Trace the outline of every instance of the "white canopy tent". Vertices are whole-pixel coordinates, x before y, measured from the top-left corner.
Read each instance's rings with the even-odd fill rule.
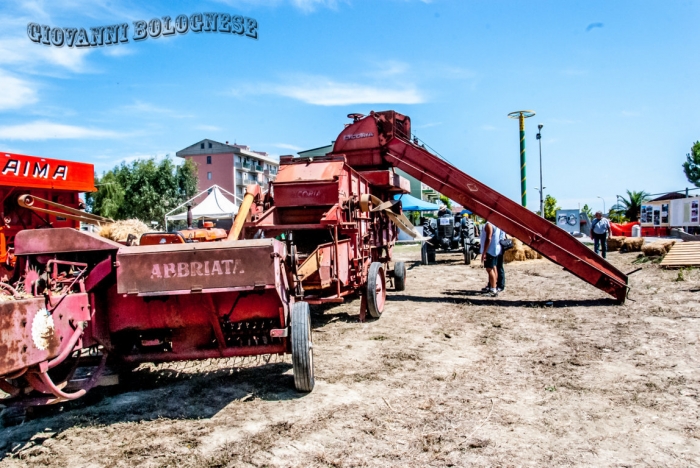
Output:
[[[223,195],[222,191],[229,193],[233,198],[238,198],[216,185],[213,186],[194,197],[170,212],[179,210],[192,200],[196,198],[208,190],[209,192],[208,196],[200,203],[196,206],[192,208],[192,220],[199,220],[233,219],[238,212],[238,206]],[[166,231],[167,229],[167,221],[178,221],[187,219],[187,210],[185,212],[173,215],[166,215]]]

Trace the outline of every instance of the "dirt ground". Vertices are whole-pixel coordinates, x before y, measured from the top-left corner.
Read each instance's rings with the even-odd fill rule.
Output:
[[[228,360],[182,365],[144,366],[131,374],[132,381],[117,387],[97,389],[80,401],[34,412],[24,424],[0,430],[0,467],[41,466],[111,467],[328,466],[696,466],[700,465],[699,378],[700,270],[666,271],[653,264],[634,265],[635,254],[611,253],[609,259],[624,272],[643,267],[630,277],[631,300],[619,307],[604,294],[544,259],[506,265],[507,290],[495,299],[477,293],[486,282],[483,268],[463,266],[460,255],[438,255],[438,265],[420,266],[416,246],[397,249],[409,267],[406,292],[391,292],[382,318],[358,324],[359,300],[313,312],[316,389],[308,395],[294,391],[290,359],[260,363]]]

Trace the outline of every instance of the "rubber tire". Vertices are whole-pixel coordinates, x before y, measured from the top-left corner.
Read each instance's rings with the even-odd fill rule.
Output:
[[[427,259],[428,263],[435,263],[436,261],[436,250],[432,250],[428,249],[427,252]]]
[[[386,283],[383,265],[378,262],[373,262],[370,266],[366,285],[367,309],[372,317],[376,319],[381,317],[386,299]],[[382,298],[378,301],[377,296],[377,287],[381,285],[381,294]],[[378,286],[378,278],[383,283]]]
[[[313,363],[313,350],[310,315],[310,308],[308,303],[303,302],[296,302],[292,305],[291,318],[291,337],[292,359],[295,388],[301,392],[312,392],[315,383]]]
[[[469,244],[465,243],[464,246],[463,250],[464,258],[464,262],[467,266],[471,264],[472,256],[470,246]]]
[[[394,281],[395,291],[405,291],[406,273],[406,268],[404,262],[398,261],[400,262],[395,262],[394,267]]]
[[[424,242],[421,247],[421,264],[423,265],[427,265],[429,264],[428,260],[427,243]]]

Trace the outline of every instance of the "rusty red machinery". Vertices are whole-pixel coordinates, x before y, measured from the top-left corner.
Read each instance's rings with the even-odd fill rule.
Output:
[[[9,394],[3,405],[47,404],[78,398],[95,385],[108,361],[124,366],[142,363],[291,353],[295,387],[301,391],[311,391],[314,385],[313,356],[309,304],[342,302],[357,292],[361,297],[360,315],[381,316],[389,284],[399,291],[405,287],[405,266],[392,260],[398,227],[415,235],[392,195],[409,191],[407,183],[392,170],[398,167],[500,227],[581,278],[623,302],[627,291],[627,277],[560,229],[489,188],[427,151],[412,138],[409,118],[393,111],[349,116],[354,120],[340,134],[331,153],[317,158],[282,157],[279,175],[264,195],[258,186],[249,186],[227,239],[215,235],[209,243],[175,233],[148,233],[140,246],[125,246],[76,229],[62,228],[20,231],[13,239],[17,264],[14,277],[3,286],[16,297],[0,304],[0,389]],[[85,359],[94,363],[90,375],[76,383],[71,377]]]
[[[80,218],[69,218],[51,210],[50,202],[77,210],[81,207],[78,193],[95,191],[93,165],[89,164],[2,152],[0,156],[0,198],[2,202],[2,225],[0,229],[0,263],[10,266],[14,264],[13,255],[15,235],[22,230],[52,227],[63,227],[80,228]],[[25,202],[45,211],[23,209]],[[22,200],[18,199],[19,195],[28,195]],[[78,215],[86,215],[83,211]],[[35,199],[42,201],[34,203]]]

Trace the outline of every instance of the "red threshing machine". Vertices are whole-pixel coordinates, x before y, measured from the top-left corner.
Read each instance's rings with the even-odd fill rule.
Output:
[[[399,261],[390,268],[398,227],[416,236],[392,194],[408,192],[407,182],[392,171],[396,166],[507,231],[572,273],[624,302],[628,278],[564,231],[489,188],[429,152],[411,138],[410,118],[390,110],[364,116],[356,114],[338,137],[332,152],[320,158],[281,157],[279,174],[264,196],[258,186],[249,186],[228,238],[220,242],[192,242],[178,233],[146,233],[139,246],[125,246],[76,229],[24,230],[15,236],[17,269],[6,290],[21,289],[29,297],[0,303],[0,388],[11,396],[1,402],[6,405],[46,404],[77,398],[95,384],[108,359],[125,364],[291,353],[296,389],[310,392],[314,386],[313,359],[309,304],[341,302],[357,291],[362,296],[360,315],[381,316],[389,280],[398,291],[405,287],[405,266]],[[93,373],[76,385],[71,378],[82,357],[89,354],[97,356]]]

